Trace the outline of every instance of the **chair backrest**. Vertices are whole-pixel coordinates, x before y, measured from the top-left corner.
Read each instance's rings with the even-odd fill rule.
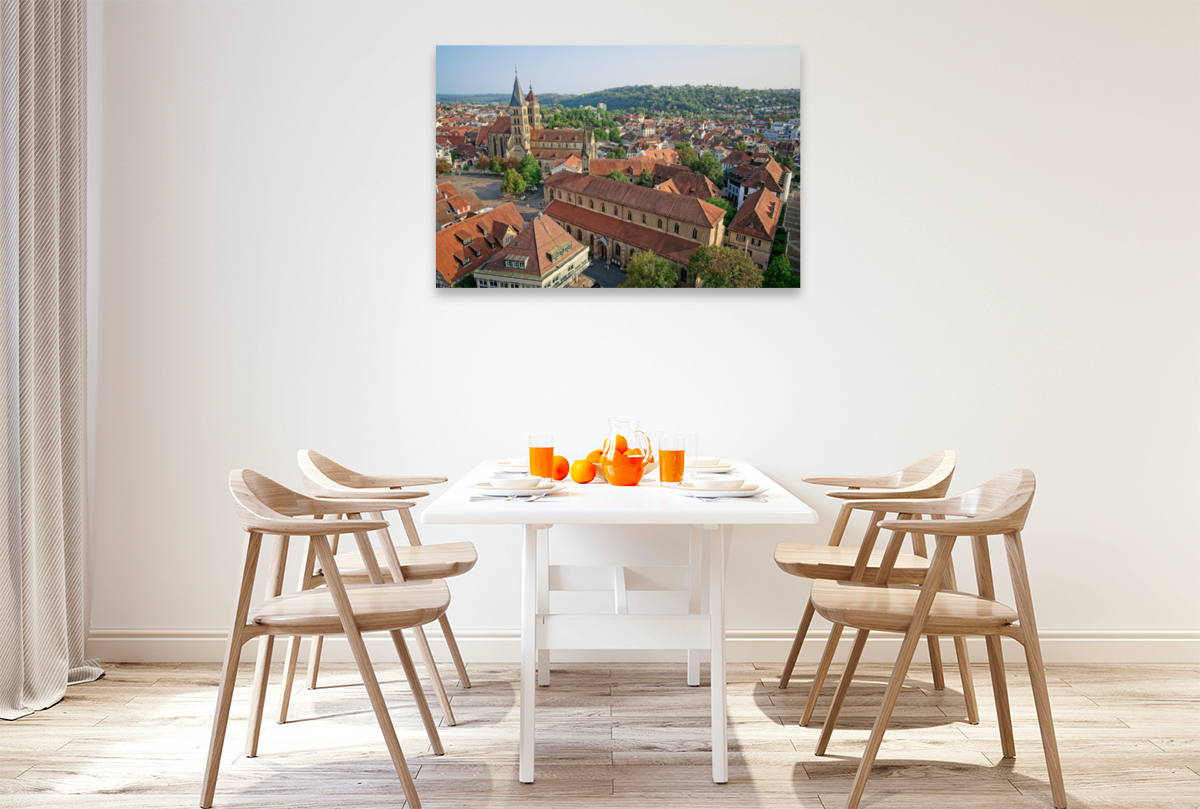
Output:
[[[1016,469],[997,476],[978,486],[946,501],[947,510],[942,513],[946,516],[971,518],[975,521],[988,523],[996,529],[990,532],[996,534],[1018,532],[1023,530],[1032,502],[1036,487],[1036,482],[1033,472],[1027,469]]]
[[[879,511],[898,512],[916,515],[932,515],[949,519],[932,523],[920,520],[886,520],[879,523],[880,528],[896,531],[911,531],[949,536],[981,536],[1019,533],[1023,528],[1031,506],[1036,487],[1035,475],[1029,469],[1017,469],[995,477],[980,485],[957,496],[933,499],[897,500],[880,499],[858,502],[855,506]]]
[[[827,495],[844,501],[857,501],[884,498],[940,498],[946,495],[956,467],[956,454],[951,450],[944,450],[932,454],[909,466],[888,475],[857,478],[852,477],[808,479],[808,481],[848,487],[853,487],[827,492]],[[858,504],[850,504],[854,508],[860,508]]]
[[[923,487],[930,488],[942,484],[946,487],[943,492],[947,490],[956,465],[956,453],[951,450],[942,450],[931,454],[908,466],[894,473],[897,488]]]
[[[311,495],[319,495],[322,489],[329,490],[370,488],[375,485],[368,477],[340,465],[329,458],[313,450],[304,449],[298,452],[297,460],[305,479],[305,486]]]
[[[267,531],[266,524],[315,513],[311,499],[249,469],[237,469],[230,472],[229,483],[235,502],[237,513],[244,529],[248,531]]]

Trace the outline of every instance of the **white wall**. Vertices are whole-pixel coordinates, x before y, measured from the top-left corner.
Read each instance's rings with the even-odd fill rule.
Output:
[[[93,2],[93,176],[95,416],[92,651],[107,659],[219,658],[242,547],[225,482],[229,469],[246,466],[296,486],[295,450],[312,446],[362,471],[464,474],[479,458],[519,453],[528,430],[549,429],[572,458],[594,448],[613,413],[700,430],[703,453],[743,456],[820,510],[822,525],[801,529],[752,529],[739,534],[729,574],[731,655],[781,659],[808,586],[777,571],[770,556],[777,540],[825,541],[835,508],[804,475],[888,471],[943,446],[958,451],[961,489],[1016,466],[1033,468],[1041,484],[1025,536],[1040,622],[1051,660],[1164,660],[1200,658],[1196,508],[1200,486],[1200,160],[1200,7],[1194,2],[767,3],[742,25],[723,26],[728,4],[690,5],[687,12],[622,1],[606,5],[604,18],[638,17],[621,42],[674,43],[752,44],[765,38],[801,45],[804,57],[803,288],[796,292],[469,294],[434,291],[428,143],[433,133],[435,43],[489,44],[501,29],[483,5],[455,7],[462,25],[391,2]],[[518,530],[425,527],[426,542],[474,540],[480,565],[454,584],[453,617],[470,655],[497,658],[516,651]],[[496,350],[496,338],[526,331],[539,350],[523,360]],[[581,26],[581,43],[605,44],[605,26]]]

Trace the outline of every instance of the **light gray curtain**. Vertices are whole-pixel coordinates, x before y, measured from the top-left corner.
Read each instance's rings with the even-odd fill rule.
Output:
[[[0,147],[2,153],[0,214],[3,306],[0,315],[0,370],[4,383],[0,425],[0,522],[6,535],[0,547],[0,718],[13,719],[62,700],[67,684],[95,679],[104,673],[94,661],[84,661],[88,616],[85,546],[86,510],[85,402],[86,378],[85,284],[86,76],[85,5],[83,0],[0,0]]]

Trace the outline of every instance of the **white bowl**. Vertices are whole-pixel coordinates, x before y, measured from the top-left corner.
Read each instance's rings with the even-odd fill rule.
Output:
[[[741,488],[744,483],[744,479],[740,478],[732,478],[727,476],[713,477],[707,477],[697,476],[691,482],[695,488],[703,490],[735,490]]]
[[[513,466],[529,466],[529,459],[528,455],[523,457],[508,457],[508,463]]]
[[[510,476],[498,482],[500,488],[534,489],[545,479],[535,476]]]

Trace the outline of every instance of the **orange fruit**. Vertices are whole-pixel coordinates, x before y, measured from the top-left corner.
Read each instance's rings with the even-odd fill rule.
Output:
[[[616,454],[625,454],[628,449],[628,444],[626,438],[619,434],[616,437]],[[607,452],[608,446],[608,439],[605,439],[602,452]]]
[[[594,464],[600,463],[604,450],[598,449],[592,451],[586,456],[586,460]]]
[[[575,461],[570,468],[570,475],[573,481],[577,483],[588,483],[595,479],[596,475],[596,466],[592,461],[586,459]]]
[[[626,454],[630,456],[640,456],[644,454],[640,448],[633,448],[635,449],[628,450]]]
[[[565,479],[568,474],[570,465],[569,461],[564,456],[554,455],[552,461],[552,476],[555,481]]]

